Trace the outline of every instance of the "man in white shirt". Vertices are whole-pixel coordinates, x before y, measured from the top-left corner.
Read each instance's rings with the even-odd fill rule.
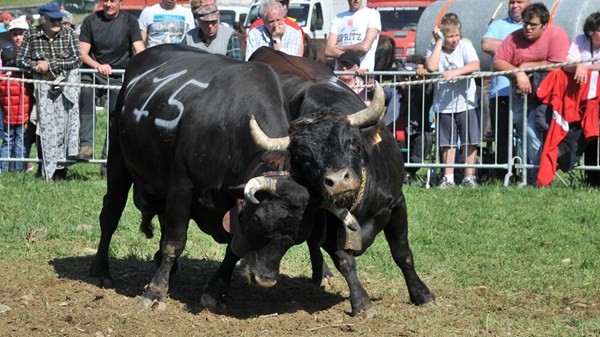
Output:
[[[245,58],[247,61],[255,50],[262,46],[266,46],[283,52],[290,55],[299,56],[303,56],[303,39],[301,31],[296,30],[285,24],[285,17],[286,11],[282,4],[277,1],[263,1],[261,8],[261,16],[264,21],[264,25],[255,28],[249,31],[247,38]]]
[[[347,51],[351,51],[358,55],[361,62],[360,69],[365,69],[373,72],[375,63],[375,54],[381,28],[381,21],[379,11],[370,8],[364,7],[361,0],[348,0],[349,10],[341,13],[337,14],[332,23],[330,33],[327,42],[325,53],[328,57],[337,58]]]
[[[191,11],[187,8],[176,5],[177,0],[162,0],[161,3],[145,8],[140,15],[139,20],[139,24],[144,44],[146,48],[161,44],[171,43],[178,44],[182,42],[186,32],[195,27],[193,16]]]

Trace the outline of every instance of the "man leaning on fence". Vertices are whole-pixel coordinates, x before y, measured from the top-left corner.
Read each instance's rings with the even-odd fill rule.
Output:
[[[489,107],[491,115],[492,130],[494,131],[495,135],[497,159],[498,164],[504,164],[508,163],[509,131],[512,125],[509,125],[509,106],[510,84],[508,78],[501,76],[495,76],[491,78],[489,93]],[[481,41],[481,47],[483,51],[493,57],[496,51],[506,37],[513,32],[523,28],[523,18],[522,16],[524,8],[531,4],[531,0],[510,0],[508,6],[508,17],[494,21],[490,24]],[[494,174],[496,178],[501,178],[506,174],[506,170],[496,170]]]
[[[549,12],[543,3],[538,2],[527,6],[523,12],[523,28],[512,33],[505,39],[497,50],[494,59],[493,68],[497,71],[502,71],[546,65],[553,63],[565,61],[570,43],[569,37],[562,28],[549,23]],[[553,69],[548,69],[541,72],[532,74],[532,80],[526,72],[519,71],[508,76],[516,83],[518,91],[515,95],[513,117],[518,130],[522,130],[522,124],[523,118],[527,118],[527,164],[539,165],[541,150],[542,139],[545,132],[540,126],[536,117],[538,111],[544,115],[546,106],[540,104],[534,92],[546,73]],[[535,186],[538,169],[535,167],[527,173],[527,183]],[[523,102],[520,98],[523,93],[528,96],[528,109],[526,116],[523,112]]]
[[[35,94],[38,110],[38,132],[41,140],[42,164],[42,175],[46,181],[66,177],[66,165],[59,162],[67,157],[74,157],[78,150],[79,128],[79,98],[80,88],[61,84],[59,82],[80,83],[80,78],[78,69],[81,65],[81,51],[75,32],[70,28],[62,26],[62,19],[64,15],[56,3],[48,3],[38,8],[40,24],[26,31],[22,45],[17,54],[17,66],[31,70],[35,80],[53,81],[57,83],[35,83]]]
[[[136,17],[120,10],[123,0],[103,0],[103,10],[92,14],[86,17],[81,25],[81,31],[79,37],[83,63],[85,68],[97,70],[98,74],[88,73],[82,73],[82,83],[89,84],[118,86],[122,85],[122,74],[113,74],[113,69],[123,69],[134,54],[145,50],[141,34]],[[80,148],[76,159],[82,161],[93,159],[94,155],[94,143],[96,117],[94,111],[96,105],[94,99],[108,92],[108,112],[111,113],[114,109],[119,89],[97,89],[83,87],[81,91],[81,99],[79,103],[81,124],[79,136],[80,140]],[[103,160],[107,157],[107,145],[105,140],[102,155]],[[106,173],[106,166],[103,165],[100,173],[104,177]]]

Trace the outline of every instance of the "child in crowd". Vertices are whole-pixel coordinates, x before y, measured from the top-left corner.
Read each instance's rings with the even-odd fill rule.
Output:
[[[468,164],[475,164],[477,155],[476,145],[481,142],[481,134],[479,124],[476,96],[476,85],[473,79],[467,80],[441,82],[434,84],[434,97],[433,106],[436,113],[442,160],[443,164],[454,164],[456,156],[456,150],[459,145],[463,146],[463,156]],[[460,19],[453,13],[448,13],[442,18],[440,27],[435,27],[433,34],[436,43],[427,51],[426,60],[426,69],[431,72],[440,72],[443,79],[451,79],[460,75],[466,75],[479,70],[480,64],[476,51],[471,43],[462,39]],[[439,187],[444,189],[455,187],[453,167],[448,167],[443,170],[444,175]],[[474,174],[475,168],[465,168],[462,185],[466,187],[477,187]]]
[[[0,156],[3,158],[26,158],[24,142],[24,135],[26,126],[29,120],[30,114],[33,104],[33,88],[32,84],[5,80],[0,82],[0,106],[3,117],[5,138],[0,148]],[[21,46],[25,31],[29,29],[29,26],[25,20],[20,19],[16,19],[10,22],[9,27],[13,42],[13,45],[7,46],[0,52],[3,66],[8,67],[14,67],[17,51]],[[10,163],[8,162],[1,162],[0,167],[2,171],[24,171],[24,162],[18,162]],[[22,74],[18,72],[1,72],[0,76],[6,77],[21,78]]]

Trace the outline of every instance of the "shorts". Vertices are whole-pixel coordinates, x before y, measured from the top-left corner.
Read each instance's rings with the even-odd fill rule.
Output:
[[[454,147],[466,145],[476,145],[482,142],[481,135],[478,112],[478,109],[470,109],[466,111],[454,113],[440,113],[437,115],[439,119],[438,124],[439,140],[439,147]]]

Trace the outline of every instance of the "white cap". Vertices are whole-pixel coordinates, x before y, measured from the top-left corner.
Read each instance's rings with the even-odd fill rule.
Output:
[[[27,22],[23,19],[18,18],[11,21],[10,20],[9,26],[9,30],[18,29],[28,30],[29,28],[29,26]]]

